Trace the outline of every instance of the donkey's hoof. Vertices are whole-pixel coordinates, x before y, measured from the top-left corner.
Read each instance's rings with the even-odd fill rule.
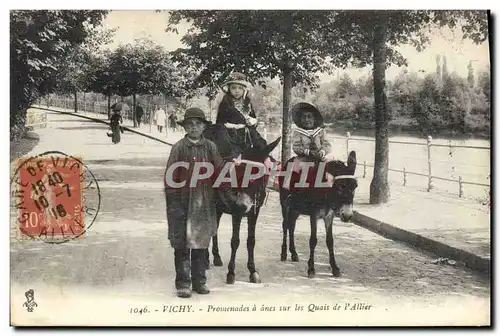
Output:
[[[260,276],[258,272],[254,272],[250,274],[250,282],[253,283],[261,283],[261,281]]]
[[[336,268],[332,268],[332,275],[335,277],[339,277],[341,276],[341,272],[339,268],[338,267]]]
[[[315,276],[315,270],[309,270],[308,273],[308,278],[314,278]]]
[[[299,258],[297,254],[292,254],[291,260],[294,262],[298,262],[299,260]]]
[[[220,257],[216,258],[218,257],[214,258],[214,266],[221,267],[219,266],[223,266],[223,263]]]
[[[281,261],[286,261],[287,259],[287,254],[285,253],[286,254],[281,254]]]
[[[226,283],[229,284],[234,284],[235,282],[235,275],[233,274],[227,274],[227,276]]]

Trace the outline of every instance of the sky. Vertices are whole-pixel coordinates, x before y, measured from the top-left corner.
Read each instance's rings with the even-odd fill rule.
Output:
[[[463,40],[459,28],[452,32],[449,28],[434,29],[431,39],[431,43],[423,52],[419,53],[411,45],[402,45],[397,48],[408,61],[408,70],[422,75],[436,71],[436,55],[446,55],[449,72],[456,72],[463,77],[467,76],[467,66],[472,59],[475,70],[489,70],[490,65],[489,58],[489,46],[487,42],[476,46],[472,41]],[[180,40],[189,25],[183,24],[178,26],[179,34],[165,32],[168,20],[168,11],[158,12],[148,10],[114,10],[109,13],[103,24],[105,28],[117,28],[112,44],[105,46],[112,49],[123,43],[128,43],[138,38],[148,38],[158,44],[162,45],[166,50],[171,51],[183,46]],[[361,69],[352,68],[337,71],[340,77],[346,72],[354,79],[371,74],[371,66]],[[393,66],[386,71],[386,77],[391,81],[403,68]],[[327,82],[333,79],[337,74],[332,75],[322,74],[320,78],[321,82]]]

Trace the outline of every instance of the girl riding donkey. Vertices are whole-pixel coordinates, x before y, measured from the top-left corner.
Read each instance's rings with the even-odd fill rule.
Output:
[[[259,134],[256,128],[257,124],[257,120],[248,92],[249,83],[247,81],[245,75],[237,72],[233,72],[225,83],[223,87],[225,94],[218,108],[218,114],[215,124],[224,125],[227,130],[228,134],[236,146],[231,153],[233,157],[251,149],[257,152],[265,149],[267,145],[267,141]]]
[[[248,224],[247,246],[248,256],[247,265],[250,275],[249,280],[254,283],[260,282],[260,277],[255,265],[254,257],[255,239],[255,233],[259,212],[265,200],[268,175],[248,181],[244,184],[243,179],[248,164],[262,168],[268,173],[274,159],[269,155],[279,143],[281,138],[277,139],[269,144],[261,136],[256,129],[257,119],[249,97],[247,89],[249,85],[241,73],[232,73],[224,85],[226,93],[219,106],[216,126],[206,131],[206,137],[216,143],[220,153],[227,161],[236,161],[235,168],[238,186],[231,190],[237,194],[236,208],[230,209],[221,202],[217,202],[217,214],[219,224],[222,214],[230,214],[232,219],[231,256],[228,266],[228,270],[226,282],[230,284],[235,284],[235,271],[236,255],[240,242],[240,227],[242,219],[246,216]],[[222,266],[222,261],[219,252],[217,234],[213,238],[212,252],[215,266]]]

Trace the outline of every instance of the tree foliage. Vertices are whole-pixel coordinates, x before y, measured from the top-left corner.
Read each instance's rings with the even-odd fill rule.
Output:
[[[490,102],[491,88],[491,79],[490,72],[484,71],[479,74],[478,79],[478,85],[481,92],[485,95],[488,102]]]
[[[40,96],[53,91],[57,82],[55,78],[57,74],[65,65],[63,61],[72,51],[76,47],[83,43],[89,35],[93,27],[97,26],[106,15],[107,11],[83,10],[16,10],[10,12],[10,61],[11,129],[11,137],[15,137],[22,133],[26,110],[29,105]]]
[[[440,11],[420,10],[414,11],[403,10],[399,11],[338,11],[331,15],[332,28],[323,30],[323,40],[330,41],[341,39],[346,42],[346,51],[350,56],[350,63],[362,66],[373,64],[373,69],[376,136],[376,144],[373,180],[370,189],[370,203],[388,202],[390,193],[387,176],[388,172],[388,165],[389,145],[388,141],[389,111],[386,103],[387,99],[385,84],[385,69],[392,64],[400,65],[406,65],[408,60],[395,49],[399,44],[411,44],[419,51],[423,50],[430,42],[430,29],[434,26],[462,27],[463,38],[468,38],[477,43],[485,42],[488,37],[488,17],[486,11]],[[443,77],[447,72],[446,59],[444,57],[442,68]]]
[[[265,11],[243,10],[232,11],[216,10],[181,10],[170,12],[168,31],[176,31],[176,25],[185,20],[193,26],[181,40],[188,47],[179,49],[174,52],[174,60],[184,64],[188,64],[197,71],[198,76],[192,84],[196,87],[202,87],[212,83],[220,86],[233,69],[244,71],[252,82],[256,84],[256,79],[266,77],[273,78],[282,76],[282,70],[288,61],[294,66],[293,83],[305,83],[309,87],[317,85],[317,72],[331,71],[330,64],[324,61],[331,56],[322,50],[318,26],[327,23],[328,11]]]
[[[114,52],[109,55],[109,69],[113,75],[113,79],[117,93],[121,96],[127,96],[135,94],[170,94],[176,90],[176,82],[173,80],[176,72],[168,54],[161,46],[155,44],[149,40],[137,40],[132,44],[120,45]]]
[[[106,51],[93,55],[91,59],[91,64],[92,64],[89,75],[89,90],[93,92],[100,93],[107,96],[118,94],[119,90],[114,80],[114,72],[110,63],[111,59],[111,53],[108,49]]]
[[[99,27],[92,27],[89,31],[87,36],[81,44],[73,48],[71,52],[61,61],[62,66],[58,69],[56,77],[55,90],[60,93],[73,93],[78,91],[83,92],[90,91],[94,77],[93,76],[97,66],[99,57],[102,57],[102,53],[98,47],[102,44],[110,43],[115,30],[104,30]]]
[[[318,87],[318,72],[329,73],[334,65],[345,65],[346,52],[331,53],[332,47],[342,51],[346,48],[342,40],[333,40],[326,46],[322,37],[322,29],[330,29],[330,11],[266,11],[236,10],[230,11],[216,10],[210,11],[206,10],[186,11],[171,11],[167,31],[176,31],[176,25],[184,20],[192,25],[181,40],[188,47],[179,49],[174,52],[174,60],[191,69],[197,74],[191,84],[191,88],[221,85],[233,70],[244,72],[252,83],[256,83],[265,88],[265,83],[258,78],[268,77],[272,79],[279,78],[283,86],[283,109],[282,159],[286,160],[291,154],[291,119],[288,111],[290,103],[292,86],[302,83],[311,88]]]

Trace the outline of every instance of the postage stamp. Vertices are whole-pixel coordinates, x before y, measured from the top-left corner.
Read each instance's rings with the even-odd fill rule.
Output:
[[[58,151],[49,151],[33,157],[20,159],[17,161],[16,170],[11,182],[11,195],[17,210],[17,222],[19,231],[22,235],[49,243],[62,243],[82,236],[93,223],[98,213],[100,205],[100,196],[98,183],[90,170],[85,166],[81,160]]]

